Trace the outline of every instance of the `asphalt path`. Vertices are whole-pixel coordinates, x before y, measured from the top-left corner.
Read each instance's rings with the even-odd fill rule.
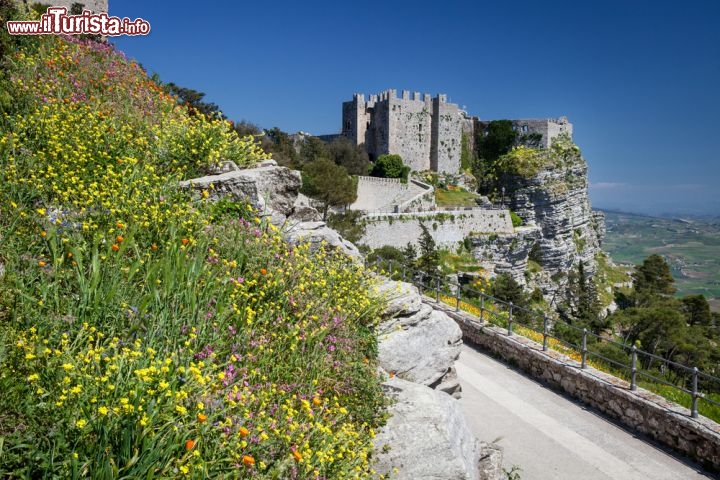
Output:
[[[521,480],[688,480],[718,478],[702,471],[698,466],[665,450],[656,444],[621,427],[593,410],[551,390],[487,355],[465,345],[455,366],[463,389],[460,403],[472,430],[481,441],[495,441],[504,448],[504,466],[509,470],[515,465],[521,468],[520,475]]]

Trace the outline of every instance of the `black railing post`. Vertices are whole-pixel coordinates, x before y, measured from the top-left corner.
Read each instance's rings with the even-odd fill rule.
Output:
[[[637,377],[636,379],[637,373],[637,348],[633,345],[631,349],[631,384],[630,389],[633,391],[637,390]]]
[[[512,328],[513,320],[513,303],[509,301],[509,308],[508,327],[507,332],[508,336],[511,336],[513,332]]]
[[[698,389],[698,368],[693,366],[692,394],[692,399],[691,418],[698,418],[698,399],[700,395]]]
[[[482,293],[481,295],[481,300],[480,315],[480,319],[483,323],[484,321],[484,313],[485,307],[484,309],[485,301],[485,297]]]
[[[583,331],[581,358],[581,368],[584,369],[586,368],[587,360],[587,328],[584,328]]]
[[[456,312],[459,312],[460,310],[460,304],[461,290],[461,286],[462,285],[458,284],[456,290]]]
[[[547,351],[548,347],[548,333],[549,321],[547,316],[544,316],[543,323],[543,351]]]
[[[439,298],[440,292],[439,294],[440,286],[440,278],[438,277],[436,277],[436,303],[439,303]]]

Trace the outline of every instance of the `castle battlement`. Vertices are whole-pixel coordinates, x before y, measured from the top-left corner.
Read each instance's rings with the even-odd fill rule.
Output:
[[[461,111],[456,104],[448,103],[446,94],[439,94],[433,98],[430,94],[403,90],[398,97],[397,89],[389,89],[376,94],[369,95],[366,102],[365,94],[355,93],[351,101],[343,103],[343,121],[342,134],[358,145],[363,144],[372,161],[383,154],[398,154],[414,171],[430,170],[439,172],[456,173],[460,170],[462,119]]]

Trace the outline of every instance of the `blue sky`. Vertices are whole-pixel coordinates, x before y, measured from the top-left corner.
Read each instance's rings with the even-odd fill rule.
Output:
[[[720,213],[720,53],[720,2],[715,0],[650,0],[464,1],[425,2],[417,1],[230,2],[110,0],[110,14],[145,19],[153,26],[150,36],[112,39],[119,48],[165,80],[204,92],[232,119],[250,121],[266,128],[277,126],[289,132],[334,133],[340,129],[341,104],[355,92],[376,93],[389,88],[447,94],[450,100],[483,119],[555,117],[566,114],[574,125],[576,140],[590,166],[591,198],[596,207],[648,213]]]

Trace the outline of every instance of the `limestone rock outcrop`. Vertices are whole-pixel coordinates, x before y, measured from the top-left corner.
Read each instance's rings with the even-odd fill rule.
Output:
[[[247,201],[264,216],[269,216],[274,224],[282,224],[293,212],[294,207],[302,181],[300,172],[276,165],[274,161],[268,161],[255,168],[233,170],[215,175],[209,175],[180,183],[182,187],[188,187],[198,191],[208,191],[209,199],[216,200],[225,197]]]
[[[525,272],[528,266],[528,260],[533,249],[542,236],[541,230],[538,226],[517,228],[514,233],[500,233],[493,235],[474,236],[467,238],[470,248],[478,262],[484,268],[497,274],[508,274],[521,284],[525,284]]]
[[[597,272],[596,256],[600,251],[605,232],[604,215],[591,209],[588,193],[587,165],[578,148],[570,139],[559,137],[550,148],[536,151],[531,158],[517,158],[515,165],[511,159],[506,162],[508,170],[500,179],[500,188],[504,188],[504,196],[510,207],[523,221],[525,228],[516,229],[515,234],[510,236],[492,235],[472,239],[474,256],[482,261],[483,256],[495,259],[495,273],[511,273],[516,280],[525,283],[521,274],[527,259],[532,259],[540,265],[543,273],[535,278],[532,285],[540,288],[547,300],[551,302],[564,296],[564,290],[567,286],[567,275],[582,262],[586,274],[591,277]],[[524,261],[521,257],[526,251],[528,255]]]
[[[568,140],[557,142],[548,153],[551,161],[532,176],[508,175],[503,183],[506,193],[510,199],[510,206],[522,219],[525,224],[539,227],[542,234],[538,244],[537,259],[544,269],[552,273],[567,272],[581,261],[585,263],[587,272],[591,274],[596,270],[595,254],[599,252],[602,238],[598,233],[604,229],[604,219],[592,211],[588,194],[587,164],[582,157],[578,148]]]
[[[309,222],[301,222],[290,224],[284,232],[285,238],[292,243],[308,242],[313,250],[319,248],[323,245],[339,249],[349,256],[359,260],[360,253],[356,246],[342,237],[334,230],[328,227],[325,222],[317,221],[311,221]]]
[[[375,470],[380,474],[391,474],[391,478],[402,480],[422,480],[426,479],[461,480],[480,479],[479,467],[481,455],[480,444],[471,432],[455,399],[441,392],[395,377],[387,380],[384,384],[385,393],[394,402],[390,409],[390,417],[386,425],[377,435],[374,441],[375,447]],[[486,477],[495,480],[503,477]],[[395,468],[398,473],[392,473]]]
[[[378,327],[379,344],[378,345],[380,366],[386,371],[391,372],[401,378],[444,391],[452,396],[459,397],[461,389],[454,368],[454,363],[459,356],[462,344],[462,333],[456,322],[442,312],[434,310],[421,302],[421,297],[416,287],[403,282],[388,281],[379,290],[384,298],[391,299],[383,316],[384,320]]]
[[[207,192],[209,200],[218,200],[225,197],[249,202],[257,211],[260,216],[268,218],[271,223],[282,228],[285,238],[289,241],[295,243],[302,241],[311,243],[311,248],[318,248],[323,245],[339,249],[355,259],[361,257],[357,247],[321,222],[319,213],[312,206],[308,198],[298,192],[302,184],[300,172],[279,166],[272,160],[266,160],[255,168],[239,169],[233,165],[225,165],[219,173],[181,182],[181,187],[190,188],[198,192]]]

